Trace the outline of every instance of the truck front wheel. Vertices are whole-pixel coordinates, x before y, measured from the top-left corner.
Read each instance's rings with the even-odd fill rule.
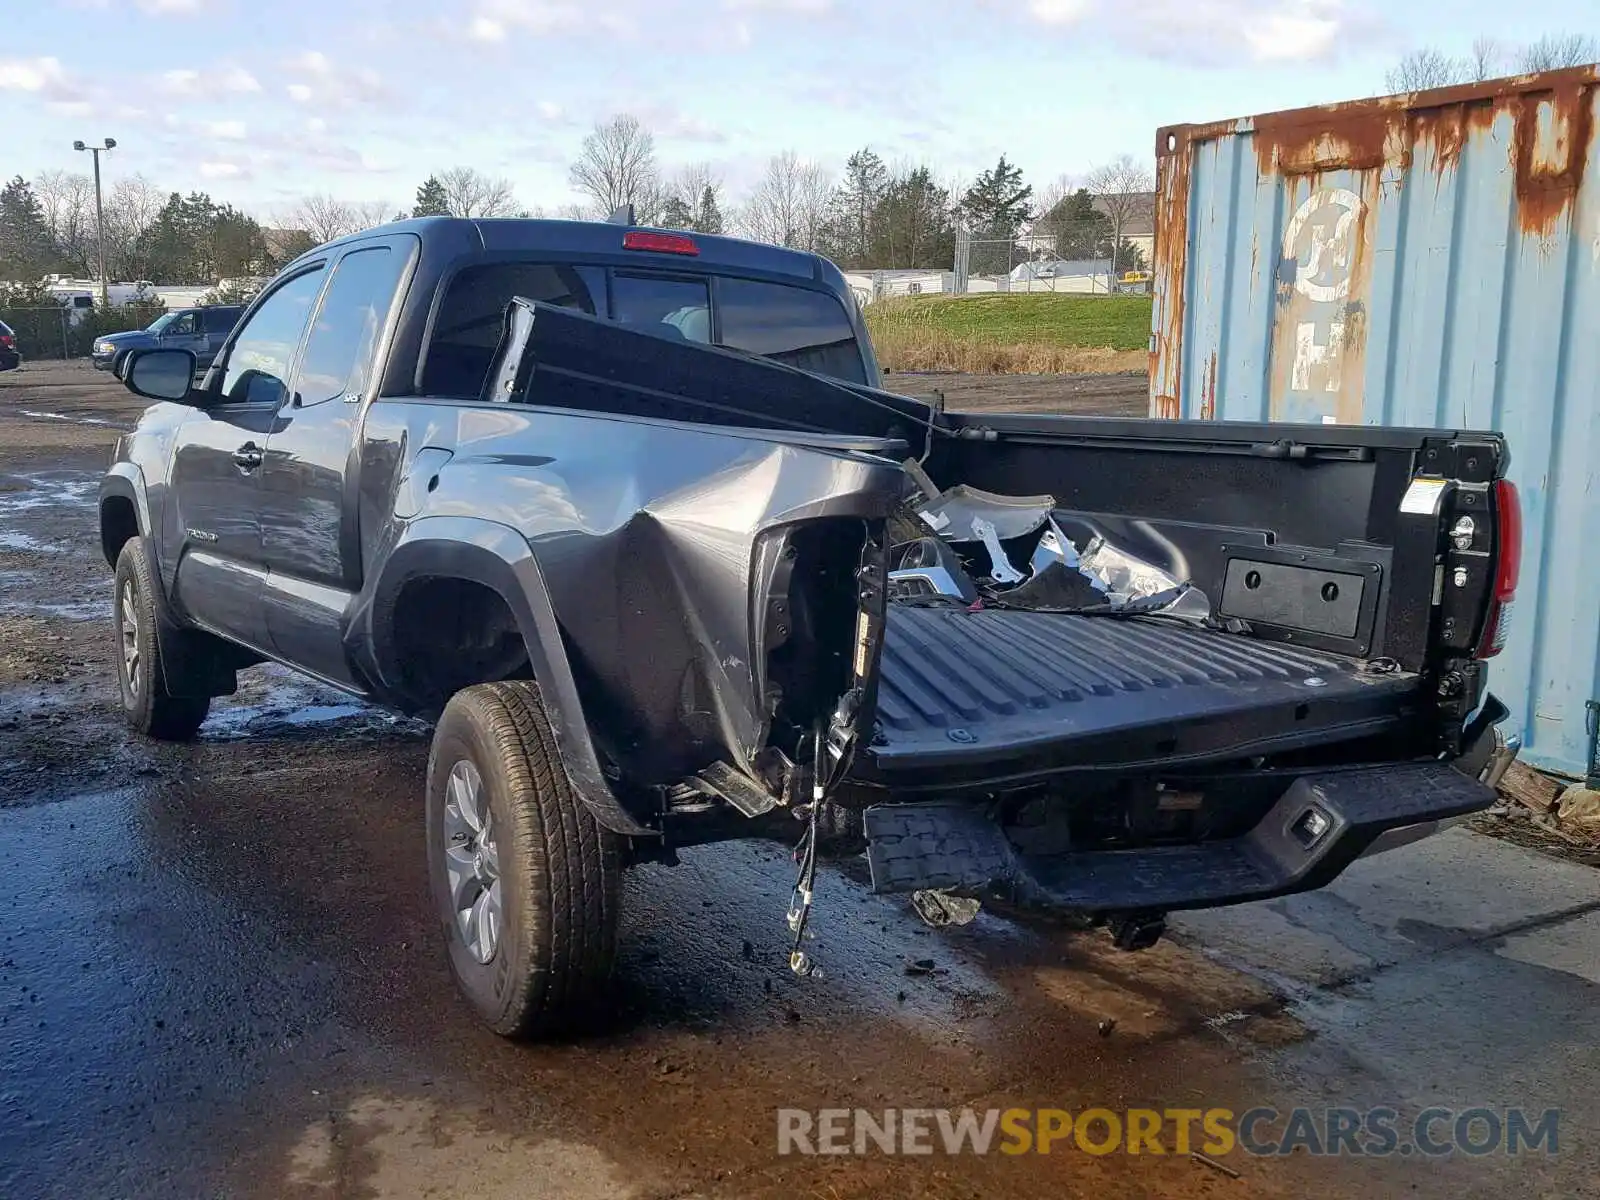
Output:
[[[616,837],[598,825],[569,783],[535,684],[516,681],[471,686],[451,698],[436,728],[429,759],[426,802],[427,840],[431,888],[456,983],[482,1020],[503,1037],[527,1038],[556,1032],[584,1013],[608,981],[614,961],[619,908],[620,861]]]
[[[160,740],[183,741],[193,737],[208,714],[210,700],[205,696],[176,696],[169,693],[157,630],[157,583],[147,550],[139,536],[125,540],[117,559],[114,583],[114,620],[120,693],[126,719],[136,731]]]

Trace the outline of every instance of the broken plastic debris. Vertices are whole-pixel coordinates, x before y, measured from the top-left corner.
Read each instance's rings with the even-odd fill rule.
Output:
[[[956,896],[948,892],[937,890],[920,890],[912,892],[911,903],[920,918],[927,924],[934,927],[942,927],[952,925],[960,926],[968,924],[975,919],[981,908],[980,900]]]
[[[1023,536],[1038,529],[1046,522],[1055,506],[1055,498],[1049,495],[1009,496],[987,492],[964,485],[958,485],[943,492],[935,499],[921,506],[918,511],[920,518],[942,536],[954,541],[980,540],[982,535],[974,531],[974,519],[986,520],[994,529],[998,538],[1004,540]]]

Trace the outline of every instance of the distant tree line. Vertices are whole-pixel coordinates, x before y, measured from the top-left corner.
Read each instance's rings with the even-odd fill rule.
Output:
[[[773,156],[744,197],[730,201],[722,177],[710,163],[694,162],[667,169],[659,162],[653,133],[641,119],[624,114],[593,127],[570,168],[569,184],[582,201],[547,209],[522,207],[509,181],[462,165],[432,172],[419,184],[409,209],[383,203],[353,203],[328,194],[309,195],[278,213],[270,224],[204,192],[164,192],[140,174],[113,180],[104,194],[106,270],[110,280],[199,285],[269,276],[315,245],[395,219],[434,215],[469,217],[531,216],[596,219],[631,204],[638,223],[712,234],[728,233],[826,255],[848,268],[951,268],[959,229],[969,231],[973,244],[970,268],[974,274],[1000,273],[1029,258],[1111,259],[1123,270],[1143,267],[1142,253],[1124,235],[1130,197],[1147,205],[1153,180],[1149,169],[1125,156],[1070,184],[1064,178],[1037,193],[1018,165],[1002,154],[994,166],[965,181],[938,177],[926,163],[889,163],[868,146],[850,156],[841,175],[790,150]],[[92,181],[83,175],[51,170],[30,181],[17,176],[0,187],[0,281],[33,282],[53,273],[89,279],[97,273],[98,249]]]
[[[1586,65],[1600,60],[1600,38],[1584,33],[1549,34],[1527,44],[1511,44],[1486,36],[1476,37],[1466,55],[1452,56],[1434,47],[1421,47],[1407,54],[1385,73],[1385,87],[1391,94],[1482,81],[1512,73],[1532,73]]]

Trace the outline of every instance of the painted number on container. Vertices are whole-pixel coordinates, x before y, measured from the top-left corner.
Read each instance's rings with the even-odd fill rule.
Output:
[[[1283,258],[1295,261],[1294,289],[1314,305],[1327,305],[1326,310],[1306,312],[1304,307],[1296,306],[1302,318],[1296,323],[1291,388],[1301,392],[1313,390],[1313,377],[1318,377],[1325,392],[1337,393],[1341,385],[1340,362],[1345,341],[1346,308],[1364,203],[1356,193],[1341,187],[1314,192],[1294,213],[1284,233]]]

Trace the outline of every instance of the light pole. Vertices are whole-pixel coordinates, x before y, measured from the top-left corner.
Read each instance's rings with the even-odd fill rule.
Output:
[[[105,242],[99,154],[103,151],[109,152],[117,146],[115,139],[109,137],[104,139],[103,145],[90,146],[79,140],[74,142],[74,150],[79,151],[90,151],[93,157],[97,229],[97,259],[99,290],[99,303],[102,310],[109,306],[105,261]]]

